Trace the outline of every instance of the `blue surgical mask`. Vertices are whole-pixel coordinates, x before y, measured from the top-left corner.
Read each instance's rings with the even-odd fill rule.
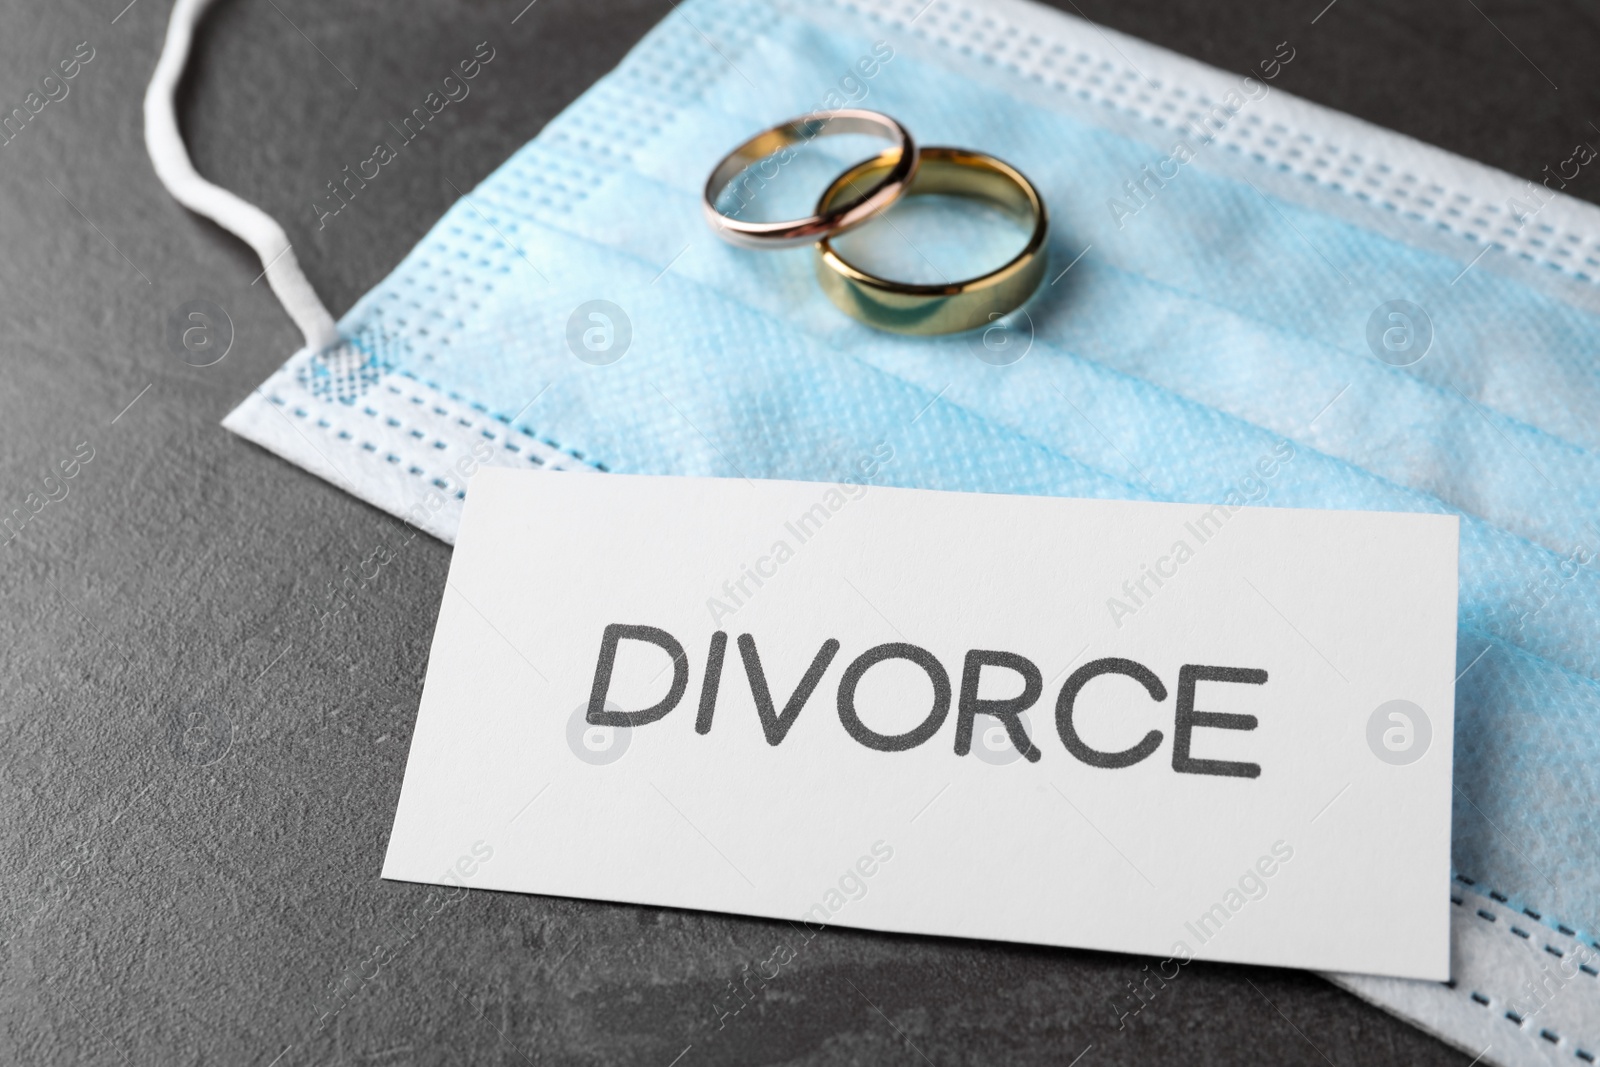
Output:
[[[1521,964],[1594,943],[1600,920],[1600,446],[1600,210],[1290,97],[1273,87],[1299,42],[1274,45],[1248,77],[1230,75],[1028,4],[875,0],[808,5],[687,0],[612,71],[449,212],[392,274],[343,316],[340,347],[298,353],[228,418],[226,425],[449,541],[467,476],[477,465],[874,482],[939,489],[1282,506],[1449,512],[1462,516],[1453,856],[1458,934],[1455,987],[1347,982],[1475,1052],[1477,1010],[1506,1046],[1545,1041],[1468,998],[1517,1002]],[[885,111],[926,143],[973,146],[1020,167],[1042,191],[1052,215],[1051,270],[1030,304],[981,332],[929,340],[878,333],[838,313],[816,286],[810,249],[761,254],[720,244],[701,220],[700,186],[720,155],[758,129],[802,112],[851,104]],[[958,207],[908,205],[851,238],[907,269],[960,270],[960,256],[1001,241]],[[1550,1008],[1558,1039],[1600,1056],[1600,1014],[1589,1007]],[[799,166],[771,182],[804,205],[821,187]],[[1504,915],[1505,946],[1474,947],[1482,914]]]

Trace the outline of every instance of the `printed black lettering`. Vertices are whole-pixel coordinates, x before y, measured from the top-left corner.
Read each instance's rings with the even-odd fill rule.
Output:
[[[586,717],[588,724],[630,727],[641,726],[658,720],[675,708],[686,690],[688,678],[687,658],[681,645],[672,635],[661,629],[644,625],[610,624],[604,630]],[[673,662],[673,680],[667,696],[653,707],[637,711],[606,711],[605,705],[619,645],[622,640],[631,640],[654,644],[668,653]]]
[[[817,686],[840,646],[839,642],[831,638],[825,641],[790,697],[781,713],[777,714],[752,634],[742,634],[738,639],[738,646],[744,663],[764,735],[769,745],[776,746],[782,742],[806,702]]]
[[[1197,680],[1259,685],[1267,682],[1267,671],[1258,669],[1185,664],[1180,669],[1175,719],[1175,731],[1172,767],[1177,772],[1235,777],[1256,778],[1261,774],[1261,767],[1255,763],[1194,758],[1190,757],[1191,737],[1194,728],[1201,727],[1247,731],[1256,729],[1259,721],[1251,715],[1198,711],[1194,710],[1195,688]]]
[[[1042,755],[1028,736],[1018,715],[1037,702],[1042,692],[1042,677],[1036,665],[1022,656],[1002,651],[969,650],[965,659],[959,700],[954,751],[959,757],[970,752],[975,715],[983,714],[999,719],[1004,726],[1013,746],[1030,762],[1037,762]],[[1023,678],[1023,692],[1018,696],[1002,699],[980,699],[978,695],[982,669],[986,666],[1002,667],[1018,674]]]
[[[951,687],[947,674],[936,658],[925,649],[906,643],[887,643],[868,650],[851,663],[844,673],[837,692],[837,708],[842,723],[851,737],[866,747],[880,751],[906,751],[924,742],[934,735],[947,717],[951,701]],[[871,667],[883,661],[897,658],[915,663],[927,673],[933,685],[933,704],[926,719],[914,729],[900,735],[883,735],[867,727],[856,712],[855,693],[861,679]]]
[[[696,723],[696,733],[707,734],[711,729],[720,682],[727,640],[726,633],[719,630],[713,634],[708,652],[706,673],[704,677]]]
[[[1061,689],[1056,706],[1056,720],[1058,732],[1065,746],[1072,755],[1090,766],[1113,769],[1131,766],[1148,757],[1161,743],[1163,736],[1159,730],[1151,730],[1134,746],[1119,752],[1107,753],[1089,747],[1077,733],[1072,720],[1075,701],[1079,692],[1090,680],[1103,674],[1123,674],[1141,683],[1155,702],[1163,702],[1168,694],[1159,678],[1142,664],[1124,658],[1108,657],[1087,663],[1072,674]]]

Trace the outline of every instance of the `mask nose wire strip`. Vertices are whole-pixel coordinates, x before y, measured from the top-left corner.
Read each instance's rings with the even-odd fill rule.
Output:
[[[157,177],[175,199],[189,209],[208,218],[245,241],[259,257],[272,290],[303,334],[308,348],[318,353],[340,342],[336,323],[299,267],[284,229],[262,210],[205,179],[193,168],[175,115],[175,96],[190,52],[195,26],[212,0],[176,0],[166,38],[144,99],[145,143]]]

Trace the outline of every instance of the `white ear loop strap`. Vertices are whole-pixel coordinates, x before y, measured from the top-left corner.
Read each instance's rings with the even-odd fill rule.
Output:
[[[189,209],[207,217],[245,241],[260,258],[270,286],[293,321],[303,332],[307,347],[317,353],[340,342],[335,321],[301,271],[284,230],[265,212],[202,177],[193,167],[178,126],[175,110],[175,95],[187,61],[195,27],[211,0],[176,0],[165,41],[144,100],[145,142],[158,179],[175,199]]]

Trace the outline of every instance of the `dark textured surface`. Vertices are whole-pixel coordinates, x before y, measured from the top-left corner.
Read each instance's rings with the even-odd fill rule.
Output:
[[[20,507],[83,441],[94,456],[0,551],[0,1063],[673,1063],[1043,1063],[1200,1062],[1459,1064],[1467,1059],[1308,974],[1195,964],[1119,1031],[1109,1003],[1148,961],[1111,955],[840,932],[818,935],[748,1009],[719,1029],[712,1005],[729,980],[795,935],[787,924],[474,891],[435,913],[428,888],[379,880],[449,551],[419,537],[325,631],[315,632],[329,584],[395,534],[387,517],[219,429],[218,420],[300,342],[241,244],[171,203],[144,158],[139,105],[170,6],[161,0],[56,3],[0,3],[0,110],[8,111],[81,40],[97,50],[70,89],[0,151],[0,367],[0,514]],[[199,169],[282,219],[311,278],[336,312],[385,275],[462,189],[481,179],[670,11],[668,2],[541,0],[511,26],[522,2],[223,0],[202,31],[183,118]],[[1210,62],[1242,72],[1284,38],[1299,52],[1282,87],[1532,178],[1566,157],[1600,111],[1598,16],[1579,5],[1341,0],[1311,25],[1322,3],[1081,2],[1085,14]],[[339,168],[354,161],[482,40],[505,56],[351,207],[318,233],[310,202]],[[212,368],[185,366],[166,341],[168,314],[195,297],[222,304],[237,327],[232,352]],[[1568,191],[1596,200],[1588,174]]]

